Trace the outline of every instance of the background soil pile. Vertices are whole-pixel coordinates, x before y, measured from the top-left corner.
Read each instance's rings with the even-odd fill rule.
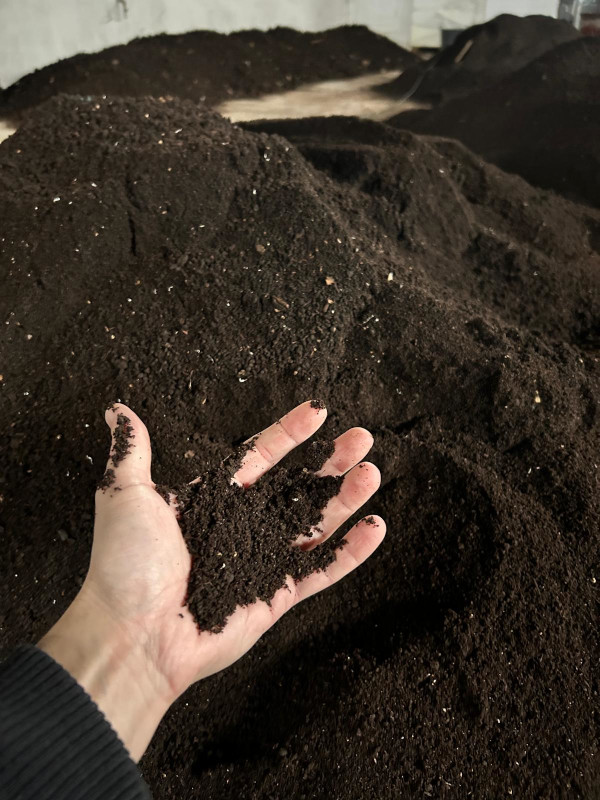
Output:
[[[181,35],[162,35],[137,39],[125,45],[108,48],[98,53],[77,55],[31,73],[0,93],[0,116],[18,119],[29,109],[57,94],[129,96],[173,96],[213,105],[235,96],[252,96],[294,88],[302,83],[337,78],[350,77],[380,70],[402,69],[419,60],[417,56],[363,26],[344,26],[320,32],[303,33],[287,28],[277,28],[267,31],[250,30],[225,35],[210,31],[196,31]]]
[[[555,48],[493,86],[450,101],[430,111],[407,112],[390,119],[390,124],[418,132],[456,138],[489,161],[508,171],[517,173],[533,184],[552,189],[578,201],[600,207],[600,105],[598,101],[600,80],[600,40],[596,37],[580,37]]]
[[[418,81],[418,86],[411,96],[412,100],[435,104],[466,95],[494,84],[560,44],[580,38],[579,32],[569,23],[546,16],[538,15],[519,17],[509,14],[503,14],[485,23],[473,26],[460,33],[452,44],[442,50],[429,62],[416,63],[407,69],[395,80],[383,86],[379,90],[396,97],[402,96],[411,91]]]
[[[4,329],[0,457],[2,462],[0,562],[9,611],[0,622],[3,645],[39,635],[70,601],[86,568],[91,534],[93,493],[109,448],[101,411],[109,400],[122,399],[143,415],[153,436],[155,479],[171,485],[187,480],[300,400],[322,396],[331,411],[326,437],[356,423],[373,430],[384,486],[369,510],[386,516],[390,531],[380,551],[347,581],[288,616],[233,668],[196,686],[171,710],[142,764],[156,798],[294,798],[503,797],[591,797],[598,780],[598,345],[599,212],[571,203],[481,163],[460,145],[370,123],[336,120],[281,126],[298,147],[280,136],[243,130],[184,101],[59,99],[39,109],[0,148],[0,202]]]

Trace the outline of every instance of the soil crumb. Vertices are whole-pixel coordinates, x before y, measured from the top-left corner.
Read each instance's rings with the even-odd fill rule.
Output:
[[[97,489],[104,492],[114,484],[116,480],[116,472],[111,468],[106,469],[104,474],[97,486]]]
[[[131,450],[133,436],[133,429],[130,418],[125,415],[120,413],[117,417],[117,424],[115,428],[113,436],[114,440],[113,450],[111,458],[114,467],[116,467],[121,463]]]
[[[304,463],[306,468],[314,472],[318,471],[323,467],[325,463],[333,454],[335,449],[335,445],[333,441],[318,440],[310,442],[304,453]]]
[[[335,558],[335,547],[340,546],[339,537],[308,552],[292,544],[301,536],[310,536],[322,519],[322,510],[330,499],[338,493],[342,479],[329,476],[320,479],[298,466],[289,470],[276,466],[260,480],[246,489],[231,483],[230,470],[222,466],[203,476],[200,482],[177,490],[181,516],[180,525],[192,557],[192,564],[186,602],[196,621],[199,629],[219,632],[236,606],[246,606],[258,599],[269,602],[278,590],[286,584],[287,575],[297,581],[314,571],[326,568]]]

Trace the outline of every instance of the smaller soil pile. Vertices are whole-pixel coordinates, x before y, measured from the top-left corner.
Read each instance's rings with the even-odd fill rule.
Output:
[[[342,26],[327,31],[302,33],[288,28],[277,28],[267,31],[249,30],[226,35],[210,31],[196,31],[181,35],[162,35],[137,39],[127,44],[106,49],[98,53],[77,55],[31,73],[0,93],[0,115],[19,121],[25,111],[60,93],[87,95],[178,97],[214,105],[232,96],[253,96],[292,88],[306,82],[354,76],[383,69],[402,69],[419,60],[415,55],[363,26]]]
[[[600,78],[600,38],[582,37],[557,47],[495,85],[493,92],[483,89],[468,96],[451,101],[433,110],[400,114],[389,120],[389,124],[419,133],[433,134],[458,139],[469,148],[506,171],[519,174],[532,184],[552,189],[577,201],[600,207],[600,160],[597,143],[600,139],[600,106],[598,102],[598,86]]]
[[[378,89],[394,97],[400,97],[414,90],[410,99],[435,104],[466,95],[495,83],[558,45],[580,37],[579,32],[568,23],[545,16],[535,15],[522,18],[509,14],[503,14],[488,22],[470,27],[460,34],[452,44],[440,51],[431,62],[411,65],[400,77]]]
[[[231,483],[232,467],[226,462],[204,475],[199,482],[175,490],[181,509],[180,526],[193,559],[186,602],[200,629],[219,632],[236,607],[249,605],[257,599],[268,601],[286,584],[287,575],[298,580],[317,570],[326,568],[334,559],[334,546],[340,546],[339,537],[309,551],[293,544],[301,536],[312,536],[322,519],[322,510],[330,499],[338,493],[342,478],[329,476],[319,477],[305,467],[276,467],[247,490]],[[334,450],[330,442],[325,454]]]

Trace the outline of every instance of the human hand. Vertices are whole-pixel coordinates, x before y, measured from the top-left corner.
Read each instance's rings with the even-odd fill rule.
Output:
[[[386,526],[378,516],[356,524],[346,537],[346,543],[326,570],[315,572],[296,583],[290,578],[268,603],[260,600],[235,610],[220,633],[198,630],[190,611],[183,605],[192,561],[178,524],[176,503],[167,503],[157,492],[150,473],[151,451],[148,433],[142,421],[127,407],[116,404],[105,413],[114,440],[108,467],[114,470],[114,482],[96,493],[96,517],[90,569],[78,597],[39,645],[74,675],[96,702],[136,759],[141,756],[167,707],[194,682],[228,666],[250,649],[266,630],[297,603],[332,585],[364,561],[382,541]],[[322,534],[310,541],[317,544],[325,540],[371,497],[380,484],[379,470],[367,462],[355,467],[372,446],[372,437],[365,429],[353,428],[336,439],[334,452],[321,469],[319,475],[345,475],[339,494],[331,499],[323,511]],[[297,445],[311,437],[326,419],[326,409],[314,408],[307,401],[258,435],[234,477],[244,488],[251,485]],[[123,458],[114,465],[115,435],[123,441],[124,425],[129,435]]]

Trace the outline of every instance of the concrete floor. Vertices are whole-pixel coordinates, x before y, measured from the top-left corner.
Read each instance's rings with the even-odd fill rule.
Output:
[[[354,116],[377,120],[384,120],[401,111],[419,107],[418,104],[398,101],[373,91],[373,87],[389,82],[402,73],[398,71],[387,71],[349,79],[333,80],[301,86],[294,90],[247,99],[243,98],[227,101],[217,107],[217,111],[234,122],[238,122],[259,119],[298,118],[314,116],[331,116],[335,115]]]
[[[7,138],[12,134],[15,130],[14,126],[10,125],[4,121],[0,120],[0,142]]]
[[[401,102],[373,91],[373,87],[392,80],[401,73],[397,71],[389,71],[340,80],[333,80],[301,86],[295,90],[253,98],[243,98],[227,101],[215,109],[233,122],[261,119],[294,118],[337,115],[354,116],[377,120],[384,120],[401,111],[423,106],[410,102]],[[14,126],[0,119],[0,142],[16,131]]]

